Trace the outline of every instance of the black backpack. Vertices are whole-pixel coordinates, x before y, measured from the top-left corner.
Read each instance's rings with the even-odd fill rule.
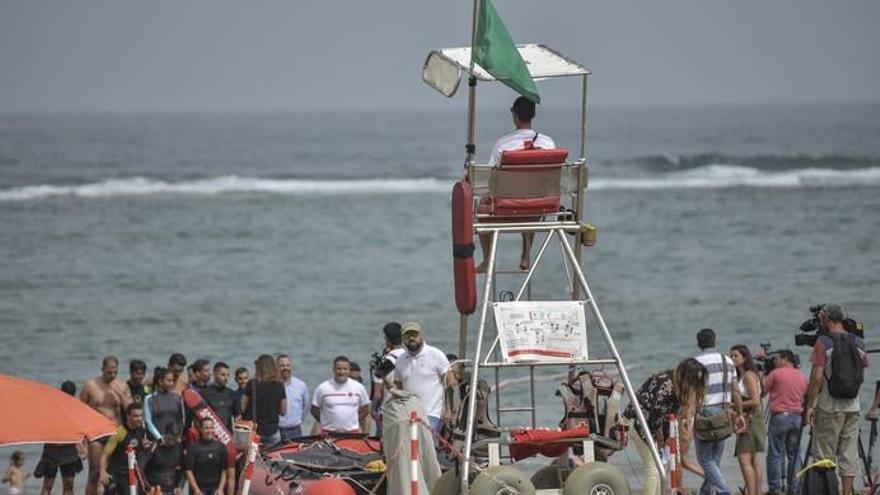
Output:
[[[864,367],[861,355],[852,335],[848,333],[832,333],[828,336],[834,341],[831,357],[831,373],[828,379],[828,392],[832,397],[842,399],[852,399],[857,397],[859,389],[864,380]]]
[[[837,476],[835,469],[810,468],[800,482],[799,495],[838,495],[840,494]]]

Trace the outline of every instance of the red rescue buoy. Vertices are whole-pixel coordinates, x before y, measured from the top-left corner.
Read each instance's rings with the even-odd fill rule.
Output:
[[[471,184],[464,179],[455,183],[452,192],[452,228],[455,294],[456,305],[459,313],[466,316],[472,314],[476,308],[476,277],[473,254],[475,246],[473,240],[473,194]]]
[[[301,495],[356,495],[355,490],[347,483],[337,478],[327,478],[314,482],[308,483]]]

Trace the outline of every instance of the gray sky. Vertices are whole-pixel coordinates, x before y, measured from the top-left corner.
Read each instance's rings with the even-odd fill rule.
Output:
[[[296,110],[441,107],[451,104],[420,81],[420,67],[425,55],[433,47],[466,45],[469,40],[471,0],[333,0],[237,1],[201,0],[97,1],[0,0],[0,111],[138,110],[159,111],[186,110]],[[880,101],[880,3],[876,0],[743,0],[729,1],[697,0],[637,2],[586,0],[494,0],[515,41],[546,43],[593,69],[589,94],[593,104],[614,105],[858,101]],[[509,96],[505,89],[492,89],[486,101]],[[461,105],[463,90],[456,98]]]

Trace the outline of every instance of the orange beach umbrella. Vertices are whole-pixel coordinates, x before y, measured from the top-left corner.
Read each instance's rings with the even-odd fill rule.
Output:
[[[113,422],[75,398],[58,389],[42,383],[7,375],[0,374],[0,445],[55,443],[78,443],[85,438],[91,441],[113,434],[117,428]]]

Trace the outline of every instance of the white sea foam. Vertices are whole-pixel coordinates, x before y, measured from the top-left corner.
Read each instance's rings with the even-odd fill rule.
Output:
[[[233,193],[255,193],[289,195],[379,194],[396,193],[449,193],[452,180],[430,178],[414,179],[310,180],[298,179],[271,179],[236,176],[232,175],[190,181],[170,182],[138,177],[115,179],[80,185],[37,185],[0,189],[0,201],[22,201],[56,197],[98,198],[120,196],[177,195],[215,195]],[[880,186],[880,167],[846,170],[818,169],[811,168],[781,171],[763,171],[749,167],[716,164],[692,169],[648,177],[632,178],[591,178],[589,186],[591,190],[699,189],[741,187],[768,188],[829,187],[863,186],[872,187]]]
[[[232,175],[191,181],[169,182],[139,177],[116,179],[81,185],[36,185],[0,190],[0,200],[10,201],[19,200],[30,200],[61,196],[70,196],[88,198],[97,198],[117,196],[177,195],[215,195],[231,193],[263,193],[287,195],[377,194],[387,193],[434,192],[448,192],[451,182],[432,178],[418,179],[315,180],[289,179],[271,179],[236,176]]]
[[[862,186],[880,187],[880,167],[846,170],[821,169],[813,168],[778,171],[762,171],[755,168],[732,165],[713,164],[707,166],[650,177],[638,178],[596,178],[590,180],[589,189],[599,190],[692,189],[727,188],[740,187],[767,188],[830,187]]]

